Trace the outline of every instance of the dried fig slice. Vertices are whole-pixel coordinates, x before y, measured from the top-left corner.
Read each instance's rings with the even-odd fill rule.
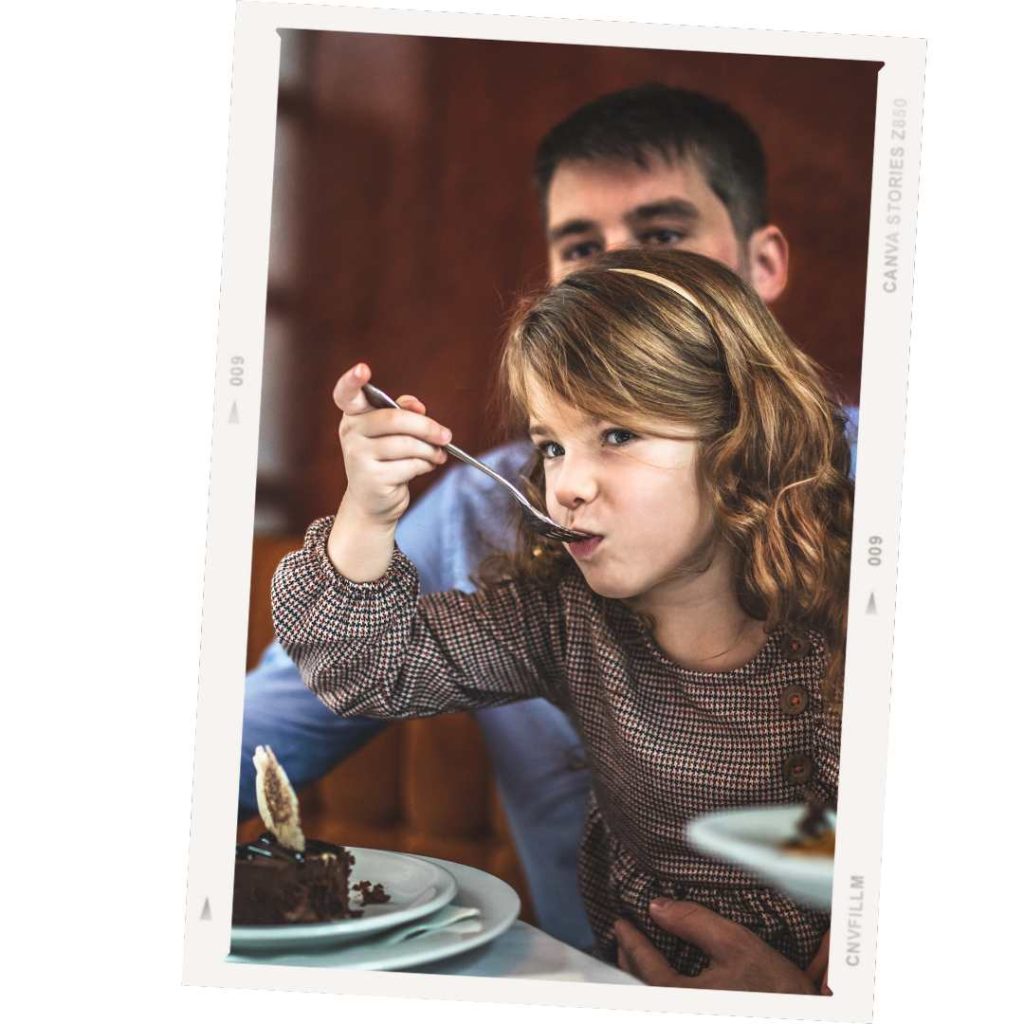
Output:
[[[284,847],[303,853],[306,843],[300,824],[299,801],[287,776],[270,747],[256,746],[253,761],[256,768],[256,784],[258,809],[263,822]]]

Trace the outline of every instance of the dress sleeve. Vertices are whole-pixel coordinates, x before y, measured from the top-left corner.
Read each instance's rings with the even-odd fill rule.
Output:
[[[326,552],[326,542],[334,518],[316,520],[307,531],[303,548],[285,557],[274,575],[271,591],[274,626],[279,642],[298,665],[307,686],[336,714],[391,718],[420,717],[505,703],[540,696],[561,704],[564,633],[557,590],[509,582],[471,594],[454,591],[418,597],[418,577],[412,563],[396,548],[387,572],[378,580],[358,584],[337,573]]]

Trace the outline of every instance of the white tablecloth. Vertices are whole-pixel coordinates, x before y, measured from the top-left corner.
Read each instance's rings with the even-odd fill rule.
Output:
[[[511,928],[485,946],[435,963],[409,969],[412,973],[504,978],[523,978],[540,980],[582,981],[631,985],[643,984],[637,979],[613,966],[598,960],[522,921],[516,921]]]

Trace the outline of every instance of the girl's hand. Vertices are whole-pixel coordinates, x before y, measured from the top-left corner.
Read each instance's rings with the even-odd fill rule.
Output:
[[[392,528],[408,506],[410,499],[408,484],[413,478],[433,470],[448,459],[441,446],[451,441],[451,432],[425,415],[426,408],[417,398],[406,395],[396,400],[402,409],[377,409],[370,405],[361,389],[371,377],[369,367],[361,362],[346,372],[335,385],[333,397],[342,414],[339,433],[348,484],[341,508],[347,515],[365,522]]]

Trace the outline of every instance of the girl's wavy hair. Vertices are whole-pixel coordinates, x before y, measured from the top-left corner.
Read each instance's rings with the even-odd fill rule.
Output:
[[[699,435],[697,472],[714,514],[714,537],[735,552],[737,598],[744,610],[771,630],[779,626],[798,632],[812,628],[824,634],[830,651],[824,693],[833,709],[840,703],[844,665],[853,497],[845,415],[824,384],[821,368],[792,342],[753,290],[722,264],[692,253],[631,249],[608,254],[538,294],[524,298],[511,317],[499,370],[509,425],[521,431],[529,414],[529,390],[536,385],[578,410],[628,428],[652,417],[685,425]],[[491,560],[480,573],[483,584],[513,577],[554,584],[573,562],[560,543],[536,537],[521,526],[515,552]],[[544,508],[544,468],[538,453],[524,481],[530,498]],[[694,298],[691,302],[663,283],[613,270],[643,271],[675,282]]]

